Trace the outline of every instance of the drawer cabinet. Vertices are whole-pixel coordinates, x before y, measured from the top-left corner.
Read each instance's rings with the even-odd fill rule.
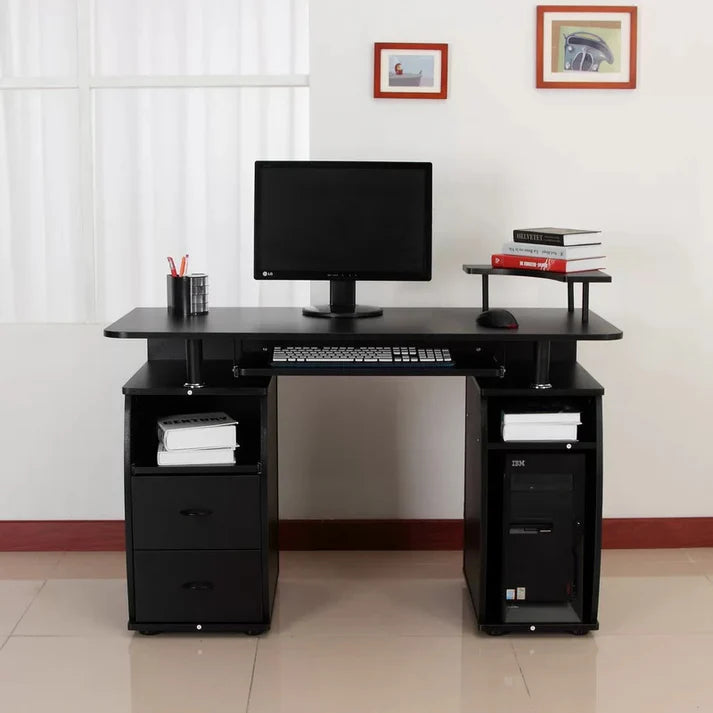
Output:
[[[241,631],[255,634],[269,629],[279,567],[277,532],[277,473],[276,384],[271,378],[251,379],[228,386],[202,388],[191,392],[180,386],[151,385],[151,368],[136,375],[126,386],[125,495],[129,628],[146,634],[167,631]],[[156,421],[169,415],[223,411],[238,422],[236,464],[228,466],[157,466],[156,457],[158,442]]]

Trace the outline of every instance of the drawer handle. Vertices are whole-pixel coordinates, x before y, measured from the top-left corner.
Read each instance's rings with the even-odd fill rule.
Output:
[[[213,583],[208,581],[194,581],[190,582],[187,582],[182,585],[182,588],[191,590],[196,591],[205,591],[214,589]]]
[[[207,509],[185,509],[180,511],[180,514],[187,517],[206,517],[212,515],[214,511]]]

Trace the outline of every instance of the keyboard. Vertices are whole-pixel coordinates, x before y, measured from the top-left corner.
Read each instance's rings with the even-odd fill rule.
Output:
[[[349,346],[329,347],[288,346],[290,347],[274,347],[270,366],[281,367],[327,366],[343,366],[348,365],[371,368],[398,367],[446,367],[454,365],[448,348],[395,347],[397,346],[360,347]]]

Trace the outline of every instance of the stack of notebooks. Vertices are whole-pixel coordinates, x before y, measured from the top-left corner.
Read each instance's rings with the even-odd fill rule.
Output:
[[[157,424],[159,442],[157,454],[157,462],[159,466],[204,465],[235,465],[235,450],[238,446],[236,428],[238,422],[222,411],[206,413],[174,415],[159,419]]]
[[[577,429],[581,422],[579,412],[535,412],[531,413],[502,413],[502,441],[577,441]]]
[[[545,228],[519,229],[513,230],[513,241],[504,243],[502,253],[493,254],[491,258],[492,267],[500,268],[569,273],[602,269],[606,266],[600,231],[545,227]]]

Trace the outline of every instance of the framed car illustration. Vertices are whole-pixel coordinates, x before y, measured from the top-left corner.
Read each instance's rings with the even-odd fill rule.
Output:
[[[613,89],[631,89],[636,88],[637,6],[537,6],[536,86],[540,88]]]

